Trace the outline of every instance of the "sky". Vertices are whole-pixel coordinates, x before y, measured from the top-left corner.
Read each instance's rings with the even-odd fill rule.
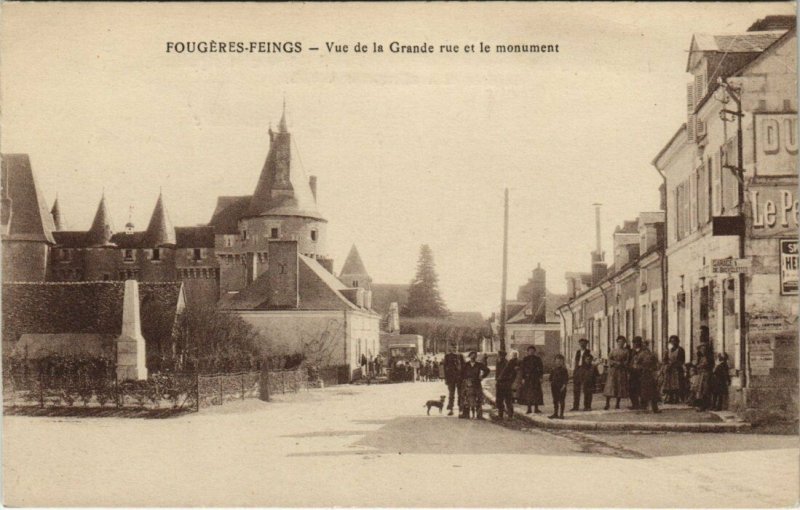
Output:
[[[161,190],[174,225],[207,224],[218,196],[252,194],[267,152],[269,127],[277,125],[285,98],[287,119],[305,174],[318,176],[318,206],[328,221],[328,252],[339,270],[352,244],[356,244],[375,283],[407,283],[413,279],[421,243],[433,249],[443,297],[451,310],[490,313],[499,308],[502,270],[503,189],[510,189],[509,298],[540,262],[552,292],[565,292],[564,272],[589,270],[595,236],[593,202],[602,203],[601,238],[610,263],[613,227],[657,207],[660,178],[650,162],[684,121],[687,50],[693,33],[737,33],[764,15],[795,13],[793,3],[374,4],[19,4],[4,2],[0,43],[1,151],[29,153],[40,186],[50,205],[57,195],[69,229],[87,230],[103,191],[117,230],[130,219],[143,230]],[[299,41],[304,49],[298,54],[167,54],[167,41]],[[387,50],[390,42],[417,44],[559,44],[559,53],[517,54],[393,54]],[[386,53],[354,53],[352,45],[382,43]],[[331,54],[324,50],[327,42],[350,45],[349,53]]]

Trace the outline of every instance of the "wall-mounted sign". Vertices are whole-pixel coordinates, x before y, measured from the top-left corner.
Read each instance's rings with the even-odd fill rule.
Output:
[[[779,235],[783,232],[796,232],[798,228],[798,219],[800,215],[800,208],[794,189],[788,186],[753,185],[748,188],[748,196],[751,207],[750,221],[751,235],[761,237]]]
[[[798,240],[794,239],[780,239],[780,282],[782,295],[798,295]]]
[[[797,175],[797,155],[798,149],[797,114],[755,114],[755,147],[756,175],[763,176],[788,176]]]
[[[750,259],[734,259],[712,259],[712,273],[719,273],[730,274],[737,273],[747,273],[751,265]]]

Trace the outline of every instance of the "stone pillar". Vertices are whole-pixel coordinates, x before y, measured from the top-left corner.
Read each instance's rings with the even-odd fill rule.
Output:
[[[116,343],[117,358],[116,374],[119,381],[128,379],[139,380],[147,379],[147,373],[145,353],[145,341],[141,333],[140,314],[140,306],[137,280],[126,280],[125,284],[123,304],[122,329]]]

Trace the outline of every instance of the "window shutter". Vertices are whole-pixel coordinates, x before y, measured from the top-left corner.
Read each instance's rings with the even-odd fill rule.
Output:
[[[690,143],[695,143],[695,137],[696,121],[694,113],[695,103],[695,87],[693,83],[689,83],[687,86],[687,138]]]
[[[706,79],[705,77],[705,73],[697,73],[694,78],[694,100],[695,104],[699,103],[703,99],[705,95],[705,83]]]

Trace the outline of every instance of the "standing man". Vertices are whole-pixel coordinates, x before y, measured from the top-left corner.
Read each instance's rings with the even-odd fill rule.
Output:
[[[513,391],[512,386],[516,377],[519,362],[515,356],[510,361],[506,360],[506,351],[499,351],[495,374],[496,382],[496,403],[499,417],[502,421],[505,412],[510,420],[513,418],[514,411],[513,404]]]
[[[456,346],[455,343],[451,343],[448,349],[448,353],[445,355],[443,363],[444,367],[444,376],[448,391],[448,416],[453,416],[454,401],[457,390],[458,396],[458,402],[459,412],[461,411],[462,403],[461,374],[464,363],[463,357],[455,351]]]
[[[593,358],[588,348],[588,340],[582,337],[579,341],[580,347],[576,352],[574,359],[573,370],[573,402],[572,411],[578,411],[579,407],[581,392],[583,392],[584,411],[591,411],[592,400],[594,388],[593,365]]]
[[[630,409],[634,410],[639,409],[641,404],[640,400],[641,386],[641,371],[634,362],[637,355],[643,350],[643,341],[641,336],[635,336],[632,341],[632,351],[630,359],[629,377],[628,381],[629,387],[629,392],[631,403]]]

